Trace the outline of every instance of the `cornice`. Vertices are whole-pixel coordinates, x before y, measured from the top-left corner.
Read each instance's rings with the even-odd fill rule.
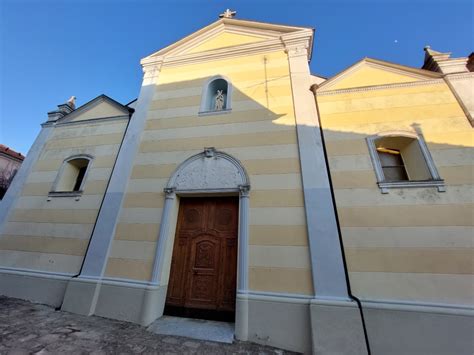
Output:
[[[339,82],[362,66],[366,65],[366,66],[377,69],[394,73],[400,75],[408,76],[417,79],[421,79],[422,81],[439,78],[443,76],[441,73],[435,73],[427,70],[403,66],[398,64],[366,57],[338,73],[321,84],[320,89],[328,87],[328,92],[330,87]]]
[[[437,79],[427,80],[411,82],[401,83],[386,84],[361,87],[331,90],[323,91],[319,91],[318,88],[312,90],[318,96],[324,96],[335,95],[344,93],[365,92],[373,91],[378,90],[399,88],[408,87],[412,87],[428,85],[439,84],[444,83],[443,77]]]
[[[465,72],[461,73],[447,74],[445,77],[450,80],[454,80],[469,79],[474,78],[474,72]]]
[[[149,56],[140,61],[145,71],[147,67],[151,67],[154,65],[166,67],[200,63],[222,59],[258,54],[275,51],[283,50],[289,53],[296,49],[300,50],[304,47],[307,52],[306,54],[309,60],[311,53],[311,41],[313,33],[312,30],[306,29],[291,33],[283,34],[276,37],[252,43],[222,48],[195,53],[181,54],[173,54],[173,50],[162,55]],[[204,37],[200,36],[199,38],[190,40],[190,46],[180,47],[180,51],[191,48],[195,45],[194,40],[202,41]],[[221,29],[217,27],[210,30],[210,37]],[[252,28],[245,31],[250,34]]]
[[[53,127],[62,126],[76,125],[89,124],[102,123],[106,121],[108,122],[112,121],[121,120],[126,120],[130,119],[131,115],[119,115],[121,116],[116,116],[97,118],[90,119],[84,120],[73,121],[57,122],[51,122],[53,121],[46,122],[41,124],[42,127],[46,127],[55,126]]]
[[[163,56],[144,59],[141,63],[144,67],[155,65],[161,65],[166,67],[200,63],[205,62],[242,56],[257,54],[274,51],[284,51],[285,47],[280,38],[266,41],[231,47],[227,47],[208,51],[177,56]]]

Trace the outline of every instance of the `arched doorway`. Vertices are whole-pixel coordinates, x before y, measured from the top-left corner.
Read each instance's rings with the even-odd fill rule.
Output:
[[[247,264],[249,191],[250,187],[248,176],[240,162],[226,153],[217,151],[213,148],[206,148],[202,153],[192,156],[179,165],[171,177],[165,189],[166,197],[163,209],[153,279],[161,285],[168,285],[167,305],[191,309],[233,311],[235,304],[236,328],[246,328],[246,309],[239,300],[239,294],[244,300],[248,287],[248,268]],[[190,315],[184,310],[184,315]]]

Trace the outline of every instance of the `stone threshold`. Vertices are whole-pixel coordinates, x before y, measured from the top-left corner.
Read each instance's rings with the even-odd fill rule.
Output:
[[[165,335],[180,336],[195,339],[204,340],[223,343],[232,344],[234,340],[234,323],[197,319],[166,316],[162,316],[162,317],[153,322],[147,329],[149,331],[156,334]]]

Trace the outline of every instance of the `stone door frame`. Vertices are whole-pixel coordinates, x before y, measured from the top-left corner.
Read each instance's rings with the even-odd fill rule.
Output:
[[[205,148],[203,152],[192,156],[179,165],[170,178],[165,190],[165,201],[163,209],[154,265],[152,274],[151,283],[167,288],[169,277],[169,271],[171,263],[180,197],[198,196],[202,197],[239,196],[237,268],[235,336],[239,339],[246,340],[248,335],[248,248],[249,214],[249,201],[250,181],[244,168],[238,160],[226,153],[218,151],[214,148]],[[162,315],[165,302],[160,302]]]

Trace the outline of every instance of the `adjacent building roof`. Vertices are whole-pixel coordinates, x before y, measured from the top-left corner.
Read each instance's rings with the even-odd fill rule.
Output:
[[[23,161],[25,157],[21,153],[17,152],[6,146],[2,144],[0,144],[0,154],[3,154],[13,158],[16,160]]]

